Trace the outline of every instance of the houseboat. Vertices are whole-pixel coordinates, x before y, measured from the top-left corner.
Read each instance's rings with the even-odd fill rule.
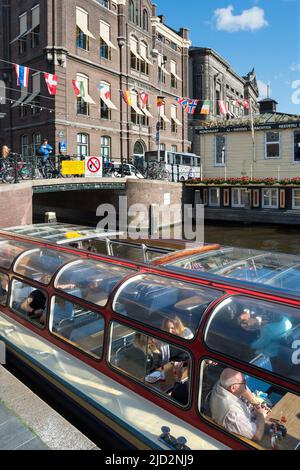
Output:
[[[43,232],[32,234],[32,227],[12,231],[0,230],[0,339],[5,342],[9,359],[16,360],[76,408],[83,411],[99,423],[99,427],[128,448],[165,450],[240,449],[277,449],[290,450],[300,448],[300,257],[210,245],[200,246],[181,250],[162,247],[141,261],[93,251],[85,246],[71,245],[87,236],[93,239],[91,233],[80,233],[80,227],[71,227],[51,239]],[[70,243],[58,243],[66,239]]]

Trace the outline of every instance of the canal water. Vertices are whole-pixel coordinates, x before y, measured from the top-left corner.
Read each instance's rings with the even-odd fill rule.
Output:
[[[242,226],[228,223],[226,224],[206,224],[204,230],[205,243],[218,243],[222,245],[228,245],[246,248],[250,248],[289,253],[300,254],[300,228],[290,226],[264,225],[244,225]]]

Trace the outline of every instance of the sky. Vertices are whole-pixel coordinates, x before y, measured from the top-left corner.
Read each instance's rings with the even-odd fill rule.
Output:
[[[267,87],[269,83],[270,97],[278,102],[277,111],[296,114],[300,114],[300,0],[156,0],[157,8],[157,14],[163,14],[166,18],[166,24],[178,31],[181,26],[190,29],[190,37],[193,46],[206,47],[213,49],[224,58],[239,75],[246,75],[254,66],[259,86],[261,99],[267,96]]]

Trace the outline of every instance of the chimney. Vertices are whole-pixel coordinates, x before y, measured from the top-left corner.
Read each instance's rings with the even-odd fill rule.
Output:
[[[186,28],[180,28],[179,34],[183,39],[188,40],[189,40],[189,30]]]
[[[152,17],[156,17],[157,15],[157,6],[156,4],[152,4]]]

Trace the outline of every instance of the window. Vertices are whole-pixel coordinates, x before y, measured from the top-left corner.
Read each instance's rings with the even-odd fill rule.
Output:
[[[110,5],[109,4],[109,0],[98,0],[100,4],[101,5],[106,8],[109,9]]]
[[[131,98],[132,102],[131,109],[131,122],[134,124],[139,124],[143,122],[141,118],[145,117],[144,116],[143,112],[141,110],[138,105],[138,95],[137,91],[133,90],[131,92]]]
[[[28,96],[28,89],[24,87],[21,87],[21,94],[19,100],[12,105],[12,107],[15,107],[19,105],[19,116],[22,117],[26,117],[27,115],[28,107],[23,103],[27,100]]]
[[[176,51],[177,51],[177,47],[176,43],[172,42],[171,43],[171,48]]]
[[[181,80],[177,73],[177,66],[176,62],[171,60],[170,62],[171,76],[171,87],[176,88],[177,88],[178,84],[178,80],[179,82]]]
[[[201,365],[199,408],[201,415],[209,420],[210,425],[213,421],[216,425],[230,433],[236,438],[241,439],[248,444],[252,443],[255,448],[271,450],[291,450],[296,449],[299,441],[299,426],[296,420],[296,413],[291,409],[298,410],[300,406],[300,398],[296,395],[257,377],[252,374],[247,374],[230,368],[224,364],[206,359]],[[270,410],[265,419],[266,425],[261,427],[252,418],[252,407],[248,405],[250,398],[253,403],[264,403]],[[276,438],[276,433],[281,429],[284,433],[284,437]],[[276,430],[272,432],[271,425],[277,422]],[[243,398],[235,398],[239,395]]]
[[[107,136],[102,136],[101,139],[101,157],[103,158],[103,162],[105,163],[110,162],[111,158],[111,138]]]
[[[37,151],[41,145],[41,135],[40,133],[37,133],[33,134],[33,139],[34,155],[38,154],[37,153]]]
[[[271,158],[280,158],[280,133],[278,132],[271,132],[269,131],[265,133],[265,157],[266,159]]]
[[[49,325],[52,332],[63,339],[65,339],[76,347],[98,359],[102,358],[104,332],[105,324],[104,319],[101,314],[92,311],[72,302],[62,297],[57,296],[52,299],[50,321]]]
[[[81,74],[77,74],[77,78],[76,80],[79,85],[80,91],[80,96],[77,97],[77,114],[89,115],[90,113],[90,104],[95,104],[95,103],[89,94],[89,80],[87,76]]]
[[[131,65],[131,69],[139,71],[140,69],[140,62],[142,59],[138,53],[138,41],[135,37],[131,36],[130,39],[130,49]]]
[[[226,160],[226,137],[222,135],[219,135],[215,136],[215,165],[218,166],[225,166]]]
[[[205,340],[208,347],[229,356],[274,373],[300,381],[295,351],[300,339],[300,324],[299,309],[281,304],[243,296],[233,296],[221,302],[215,309],[205,331]],[[293,273],[291,271],[287,277],[286,271],[282,271],[278,276],[273,276],[269,284],[284,288],[286,283],[290,288],[290,280],[286,279]],[[267,275],[266,267],[257,267],[261,275]],[[250,269],[248,275],[255,275]],[[242,262],[239,269],[243,269]]]
[[[2,80],[0,80],[0,105],[5,105],[6,103],[6,86],[4,81]]]
[[[91,38],[95,39],[95,38],[89,30],[88,27],[89,16],[87,12],[81,8],[77,7],[76,8],[76,47],[81,49],[88,50],[89,50],[89,39]]]
[[[26,12],[19,16],[19,34],[18,38],[19,52],[20,55],[25,53],[27,49],[27,42],[26,33],[28,28],[27,27],[27,14]]]
[[[273,189],[270,188],[266,189],[262,189],[262,207],[265,208],[278,208],[278,191],[277,189]]]
[[[24,243],[13,241],[0,239],[0,264],[1,268],[8,269],[10,269],[13,262],[19,255],[19,254],[28,249],[32,248],[32,245]]]
[[[133,22],[134,24],[134,4],[133,0],[129,0],[129,21]]]
[[[80,133],[78,134],[77,135],[77,156],[82,156],[84,157],[89,155],[89,136],[88,134]]]
[[[141,0],[135,0],[136,4],[135,21],[138,26],[140,25],[141,15]]]
[[[177,336],[187,339],[193,338],[198,327],[203,314],[210,303],[221,294],[215,290],[209,289],[196,286],[192,286],[180,281],[163,278],[155,275],[138,275],[126,282],[118,291],[115,296],[113,304],[113,309],[120,314],[155,328],[166,331],[171,334]]]
[[[299,162],[300,160],[300,131],[295,131],[294,134],[294,160],[295,162]]]
[[[20,255],[14,266],[14,272],[22,276],[41,283],[47,285],[50,283],[52,277],[58,269],[59,267],[73,259],[71,255],[65,253],[59,252],[45,248],[35,248]]]
[[[177,152],[177,145],[172,145],[171,148],[172,153],[173,152]]]
[[[110,364],[116,369],[128,375],[146,386],[151,390],[163,395],[165,398],[170,399],[184,406],[188,404],[190,395],[192,371],[192,361],[190,355],[182,349],[174,346],[135,330],[114,321],[111,326],[109,357]],[[173,362],[183,362],[183,367],[181,380],[176,383],[173,372],[174,370]]]
[[[31,11],[32,18],[31,35],[31,47],[33,48],[37,47],[40,43],[40,6],[39,4],[35,6],[34,6]]]
[[[149,65],[153,65],[152,64],[148,58],[148,46],[145,42],[141,41],[140,46],[140,53],[141,59],[140,63],[141,67],[141,73],[148,75],[149,75]]]
[[[146,31],[148,31],[149,26],[149,22],[148,20],[149,16],[147,11],[145,8],[143,11],[143,29]]]
[[[40,111],[40,107],[39,109],[40,103],[40,72],[38,72],[32,75],[32,93],[24,102],[24,104],[31,104],[31,114],[34,115],[38,114]]]
[[[111,28],[109,24],[101,20],[100,21],[100,57],[109,60],[111,60],[111,50],[116,48],[112,42],[111,41]]]
[[[246,202],[248,193],[246,188],[232,188],[231,193],[231,206],[234,207],[245,207]]]
[[[100,93],[100,118],[103,119],[110,120],[111,118],[111,112],[106,99],[105,98],[105,94],[106,92],[107,96],[110,96],[110,84],[108,84],[103,82],[102,81],[100,85],[104,87],[102,93]],[[104,90],[105,88],[105,92]]]
[[[292,192],[292,208],[295,209],[299,209],[300,207],[300,189],[293,189]]]
[[[180,121],[178,120],[177,115],[177,109],[176,105],[171,105],[171,132],[173,133],[177,133],[178,127],[182,127],[182,125]]]
[[[209,206],[216,207],[220,207],[220,188],[209,188]]]
[[[46,292],[28,284],[15,279],[14,279],[12,283],[12,291],[10,301],[10,307],[16,312],[38,326],[42,327],[46,323],[47,301],[47,296]]]
[[[2,273],[0,273],[0,305],[5,306],[7,302],[8,293],[9,283],[9,279],[7,275]]]
[[[166,75],[170,75],[168,71],[165,69],[165,65],[167,61],[167,57],[161,54],[159,54],[158,57],[158,82],[161,83],[165,84],[166,80]]]
[[[21,151],[22,157],[28,157],[30,152],[29,151],[29,142],[28,135],[22,135],[21,138]]]
[[[109,296],[114,288],[122,278],[134,272],[129,269],[123,268],[116,265],[111,265],[101,262],[79,260],[73,263],[71,263],[61,270],[56,279],[55,286],[59,289],[69,294],[100,306],[104,306],[107,302]]]

